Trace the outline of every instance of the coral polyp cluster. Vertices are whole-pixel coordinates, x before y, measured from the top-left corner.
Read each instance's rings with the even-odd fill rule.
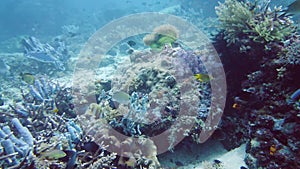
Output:
[[[229,44],[234,43],[237,41],[239,41],[239,37],[241,37],[244,31],[248,30],[249,28],[248,24],[253,17],[254,19],[254,14],[249,10],[250,6],[243,2],[241,2],[234,0],[227,0],[223,3],[220,3],[216,8],[216,12],[218,16],[220,23],[220,27],[224,30],[225,38],[224,36],[225,39]]]
[[[155,28],[152,33],[147,35],[143,38],[144,44],[151,47],[151,49],[158,50],[162,50],[165,45],[171,45],[176,41],[179,36],[179,32],[176,27],[172,26],[173,25],[165,24],[167,25],[162,25],[158,27]]]
[[[224,34],[224,38],[229,45],[234,44],[240,46],[240,50],[249,50],[252,46],[253,48],[257,42],[264,45],[270,42],[277,41],[282,41],[286,40],[296,34],[296,29],[290,16],[285,13],[281,7],[276,7],[272,10],[269,6],[269,2],[259,5],[250,2],[246,2],[234,0],[226,0],[225,2],[216,7],[216,12],[218,16],[220,23],[220,27]]]

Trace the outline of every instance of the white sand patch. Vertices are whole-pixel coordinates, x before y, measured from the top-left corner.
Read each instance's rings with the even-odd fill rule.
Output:
[[[222,155],[218,158],[223,164],[224,165],[224,169],[240,169],[241,166],[246,166],[244,159],[246,154],[245,149],[246,149],[246,145],[244,144],[239,147],[228,152]]]
[[[240,169],[241,165],[246,167],[244,160],[246,154],[245,151],[245,145],[242,145],[239,147],[230,151],[225,150],[222,145],[219,141],[213,140],[209,140],[203,144],[191,144],[189,147],[185,146],[177,147],[173,153],[169,152],[164,154],[159,157],[159,160],[164,168],[192,169],[207,169],[202,166],[202,161],[206,161],[212,164],[214,160],[218,160],[222,162],[223,168],[221,169]],[[184,166],[179,166],[182,164]]]

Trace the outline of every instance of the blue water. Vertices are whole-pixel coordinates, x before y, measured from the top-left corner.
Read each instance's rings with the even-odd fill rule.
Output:
[[[66,0],[62,1],[58,0],[47,0],[43,1],[35,0],[26,1],[18,0],[4,0],[0,2],[0,40],[2,41],[12,37],[25,35],[30,36],[37,36],[41,37],[57,35],[61,33],[61,26],[73,24],[82,27],[93,26],[94,29],[97,29],[114,19],[134,13],[159,11],[166,8],[176,5],[182,5],[187,8],[194,7],[195,11],[204,10],[203,15],[213,15],[214,11],[214,6],[217,4],[216,1],[205,2],[189,1],[189,3],[193,3],[193,6],[189,5],[186,5],[187,1],[175,0],[158,1],[158,0],[151,1],[141,0],[114,0],[110,1],[90,0],[82,1],[84,0]]]

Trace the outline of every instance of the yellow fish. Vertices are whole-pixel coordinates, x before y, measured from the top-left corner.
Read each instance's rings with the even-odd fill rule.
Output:
[[[28,84],[33,84],[35,79],[34,75],[33,75],[29,73],[21,73],[20,75],[23,81],[27,83]]]
[[[277,150],[275,145],[271,145],[273,146],[270,146],[270,155],[274,155],[275,154]]]
[[[235,103],[232,105],[232,108],[240,110],[239,109],[241,108],[239,104]]]
[[[198,81],[203,82],[208,82],[212,79],[214,78],[211,76],[212,75],[197,73],[199,74],[195,74],[194,76]]]
[[[54,108],[53,111],[54,113],[58,113],[59,111],[59,109],[58,108]]]

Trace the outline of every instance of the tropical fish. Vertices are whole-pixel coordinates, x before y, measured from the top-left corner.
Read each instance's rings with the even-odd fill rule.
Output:
[[[58,108],[54,108],[53,111],[54,113],[58,113],[59,111],[59,109]]]
[[[44,158],[49,160],[53,160],[65,157],[67,155],[64,151],[56,149],[52,150],[50,150],[45,152],[41,154],[41,158],[44,159]]]
[[[275,145],[271,145],[270,148],[270,155],[274,155],[275,154],[277,150]]]
[[[198,73],[199,74],[195,74],[194,76],[198,81],[203,82],[208,82],[212,79],[213,79],[211,75]]]
[[[35,78],[33,74],[29,73],[21,73],[20,75],[22,80],[28,84],[32,84],[30,85],[34,84]]]
[[[127,94],[127,93],[120,91],[119,92],[115,92],[112,96],[112,100],[122,104],[128,104],[130,100],[130,95]]]
[[[130,40],[126,43],[131,47],[132,47],[136,45],[136,42],[132,41],[134,40]]]
[[[294,2],[289,5],[288,6],[288,10],[287,8],[286,12],[292,14],[296,14],[300,13],[300,0],[295,0]]]
[[[239,110],[241,107],[238,103],[234,103],[232,106],[232,108],[237,109]]]
[[[98,152],[98,150],[100,146],[93,141],[89,141],[91,142],[85,142],[82,147],[82,149],[86,150],[84,151],[95,153],[97,150]]]

